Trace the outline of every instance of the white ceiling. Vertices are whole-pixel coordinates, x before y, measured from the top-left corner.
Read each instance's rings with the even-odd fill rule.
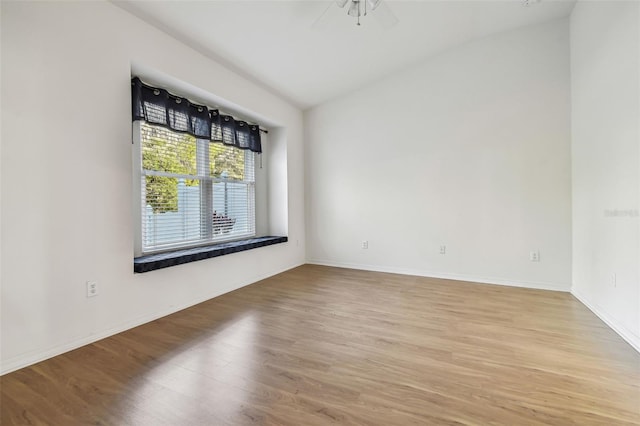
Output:
[[[244,76],[265,86],[304,109],[354,90],[454,46],[494,33],[569,16],[576,0],[545,0],[525,8],[522,0],[476,1],[400,1],[388,0],[385,6],[399,19],[396,25],[385,28],[374,15],[382,10],[378,18],[387,16],[381,7],[362,19],[361,27],[355,26],[355,19],[346,15],[346,10],[338,8],[332,0],[318,1],[303,0],[293,1],[125,1],[116,4]],[[322,29],[314,28],[314,23],[329,6],[327,13],[320,21]]]

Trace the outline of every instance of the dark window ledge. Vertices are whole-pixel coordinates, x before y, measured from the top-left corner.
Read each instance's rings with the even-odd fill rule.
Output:
[[[141,273],[178,265],[239,252],[280,243],[288,242],[288,237],[267,236],[253,238],[208,246],[187,249],[183,249],[134,258],[134,272]]]

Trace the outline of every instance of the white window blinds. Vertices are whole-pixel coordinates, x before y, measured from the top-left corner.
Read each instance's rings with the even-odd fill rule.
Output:
[[[147,253],[176,248],[187,247],[246,238],[255,236],[255,165],[253,152],[213,142],[140,121],[141,215],[142,253]]]

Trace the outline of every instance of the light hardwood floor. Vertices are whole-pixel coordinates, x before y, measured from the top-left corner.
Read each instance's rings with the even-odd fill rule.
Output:
[[[306,265],[153,322],[1,377],[1,425],[24,424],[177,425],[234,425],[257,424],[311,425],[342,424],[386,425],[496,424],[513,425],[611,425],[640,424],[640,355],[569,294]]]

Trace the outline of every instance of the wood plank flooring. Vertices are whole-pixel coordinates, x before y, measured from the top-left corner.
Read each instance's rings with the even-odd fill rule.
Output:
[[[1,424],[104,425],[311,425],[344,424],[375,425],[640,425],[640,355],[569,294],[306,265],[153,322],[1,377]]]

